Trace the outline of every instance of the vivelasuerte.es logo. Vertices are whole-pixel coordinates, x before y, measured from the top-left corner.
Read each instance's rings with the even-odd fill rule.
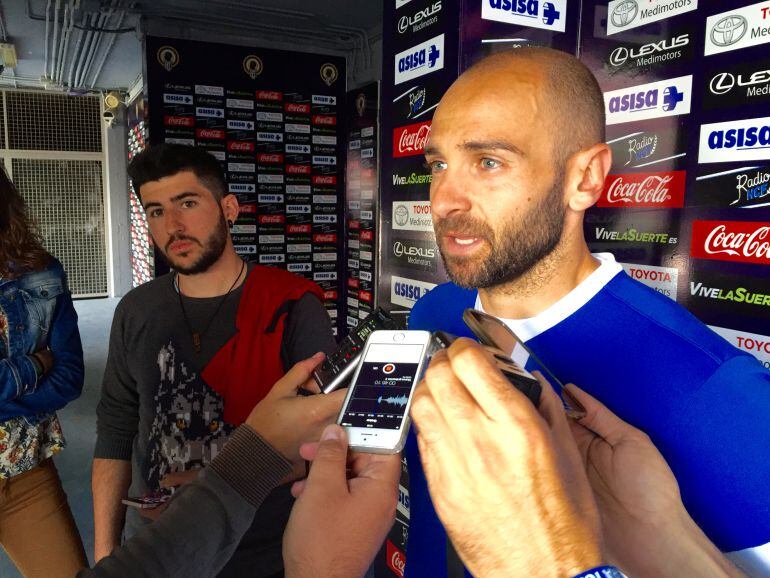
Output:
[[[728,221],[696,221],[692,225],[691,256],[695,258],[770,265],[770,225],[766,222]]]
[[[763,44],[770,42],[770,6],[764,1],[758,3],[724,12],[708,17],[706,21],[705,42],[705,56]]]
[[[597,207],[610,208],[644,207],[649,208],[681,208],[684,204],[684,199],[686,171],[671,171],[670,172],[615,174],[608,175],[603,193],[597,203]]]
[[[609,66],[618,70],[624,70],[634,68],[642,69],[660,64],[669,64],[673,61],[681,59],[685,50],[687,50],[691,43],[689,34],[683,34],[660,40],[641,45],[621,45],[614,49],[610,54],[607,61]]]
[[[678,272],[677,268],[662,267],[638,264],[624,263],[620,263],[624,270],[629,276],[660,293],[675,300],[677,293]]]
[[[394,84],[399,84],[444,68],[444,34],[442,34],[395,55],[394,70]]]
[[[398,33],[403,34],[410,30],[415,33],[438,22],[438,15],[442,8],[442,2],[439,0],[430,5],[417,11],[410,16],[405,15],[400,18],[397,23]]]
[[[692,75],[688,75],[611,91],[604,93],[606,118],[606,124],[610,125],[662,117],[688,114],[690,110],[692,87]]]
[[[702,164],[746,160],[753,161],[770,159],[770,117],[738,120],[702,125],[700,131],[699,154],[698,162]]]
[[[565,31],[566,22],[567,0],[482,0],[482,8],[481,15],[482,19],[500,22],[533,28],[543,29],[561,32]]]
[[[391,277],[391,303],[395,305],[406,307],[411,309],[416,302],[436,286],[435,284],[401,277],[395,275]]]
[[[762,292],[755,292],[745,287],[741,286],[730,288],[714,286],[703,282],[690,281],[690,294],[694,297],[723,301],[729,301],[738,304],[752,305],[766,307],[770,307],[770,294]]]
[[[649,243],[666,245],[667,244],[677,244],[678,238],[674,237],[667,233],[641,231],[633,227],[622,231],[610,229],[605,227],[595,227],[595,240],[599,242]]]
[[[432,181],[432,174],[424,174],[413,172],[408,175],[402,175],[398,173],[393,173],[393,186],[423,185],[429,185]]]
[[[654,22],[670,18],[677,15],[696,10],[698,5],[698,0],[611,0],[608,5],[607,26],[607,36],[622,32]]]

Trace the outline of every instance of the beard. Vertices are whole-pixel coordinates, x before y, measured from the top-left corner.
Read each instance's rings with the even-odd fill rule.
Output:
[[[557,178],[552,188],[544,198],[523,215],[512,215],[495,229],[485,222],[469,217],[458,217],[443,219],[434,223],[440,253],[450,280],[458,286],[466,288],[488,288],[509,283],[519,278],[555,249],[562,236],[566,209],[562,204],[561,178]],[[466,258],[448,257],[442,249],[444,231],[450,231],[461,236],[474,237],[484,240],[491,249],[485,257],[470,257]]]
[[[183,235],[175,235],[169,238],[164,249],[161,253],[172,268],[178,272],[187,275],[192,275],[202,273],[208,270],[212,265],[218,261],[226,248],[228,227],[224,216],[220,211],[220,218],[213,232],[202,242],[195,238]],[[184,265],[178,262],[168,254],[168,248],[171,243],[180,240],[190,241],[197,244],[202,247],[202,251],[198,258],[192,263],[188,265]]]

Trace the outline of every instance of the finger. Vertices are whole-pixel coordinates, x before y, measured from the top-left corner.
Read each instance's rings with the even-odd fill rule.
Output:
[[[477,404],[457,375],[454,374],[449,350],[447,355],[434,358],[426,372],[422,387],[429,390],[436,406],[447,422],[455,427],[467,427],[467,423],[481,417],[478,411]]]
[[[332,422],[338,415],[347,393],[345,390],[340,390],[327,394],[322,394],[301,398],[301,402],[305,404],[307,417],[310,422],[325,425]]]
[[[539,371],[534,371],[533,375],[539,382],[542,388],[540,401],[538,409],[541,414],[552,429],[557,428],[561,431],[566,431],[567,425],[563,404],[551,385]]]
[[[491,356],[477,343],[465,338],[459,338],[447,349],[453,372],[461,381],[474,402],[488,418],[498,421],[506,421],[517,415],[522,419],[531,420],[538,412],[528,399],[509,382],[497,368]]]
[[[322,362],[325,357],[324,352],[318,352],[311,357],[296,363],[281,379],[276,382],[271,390],[270,395],[283,397],[290,396],[296,396],[297,390],[308,381],[314,369]]]
[[[441,441],[451,434],[445,419],[439,409],[430,389],[424,384],[418,387],[414,393],[410,411],[410,414],[415,425],[418,438],[422,437],[425,443],[431,446],[436,445],[441,445]]]
[[[324,491],[347,491],[346,472],[348,447],[345,429],[333,423],[325,428],[321,437],[307,482],[307,488],[314,488]]]
[[[357,453],[353,457],[351,464],[349,479],[366,479],[373,480],[384,483],[386,487],[392,487],[394,492],[400,479],[401,469],[401,454],[361,454]]]
[[[315,379],[311,377],[303,384],[302,388],[312,393],[316,394],[321,393],[321,389]]]
[[[568,384],[564,387],[585,407],[586,416],[577,422],[590,430],[613,446],[620,442],[625,438],[631,435],[635,435],[641,432],[618,417],[598,400],[573,384]]]
[[[300,456],[305,460],[312,461],[315,457],[318,448],[319,442],[308,442],[310,443],[305,443],[300,446],[299,451]]]
[[[292,484],[291,491],[292,496],[296,499],[302,494],[305,488],[306,483],[307,479],[303,479],[297,481]]]

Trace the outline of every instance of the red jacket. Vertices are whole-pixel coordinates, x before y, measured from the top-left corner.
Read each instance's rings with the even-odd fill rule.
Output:
[[[236,318],[236,333],[214,356],[202,372],[202,379],[224,398],[224,419],[235,426],[243,423],[253,408],[285,373],[281,358],[281,347],[286,316],[292,303],[296,301],[309,292],[323,300],[323,292],[315,283],[280,269],[255,265],[248,275],[241,297]]]

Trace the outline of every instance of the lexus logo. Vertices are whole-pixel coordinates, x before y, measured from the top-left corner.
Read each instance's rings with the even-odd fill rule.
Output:
[[[616,66],[620,66],[626,62],[629,56],[629,52],[627,48],[621,46],[614,50],[611,54],[609,60],[611,65]]]
[[[711,80],[709,86],[711,92],[716,95],[721,95],[730,91],[735,86],[735,77],[730,72],[725,72],[716,74]]]
[[[737,15],[730,15],[719,20],[712,29],[710,35],[711,40],[716,46],[724,47],[732,45],[738,42],[745,34],[748,28],[747,20],[743,16]]]
[[[618,27],[624,27],[633,21],[637,16],[639,9],[636,0],[626,0],[616,5],[612,12],[611,19],[613,24]]]
[[[409,21],[408,16],[404,16],[399,20],[398,25],[398,31],[403,34],[408,29]]]

